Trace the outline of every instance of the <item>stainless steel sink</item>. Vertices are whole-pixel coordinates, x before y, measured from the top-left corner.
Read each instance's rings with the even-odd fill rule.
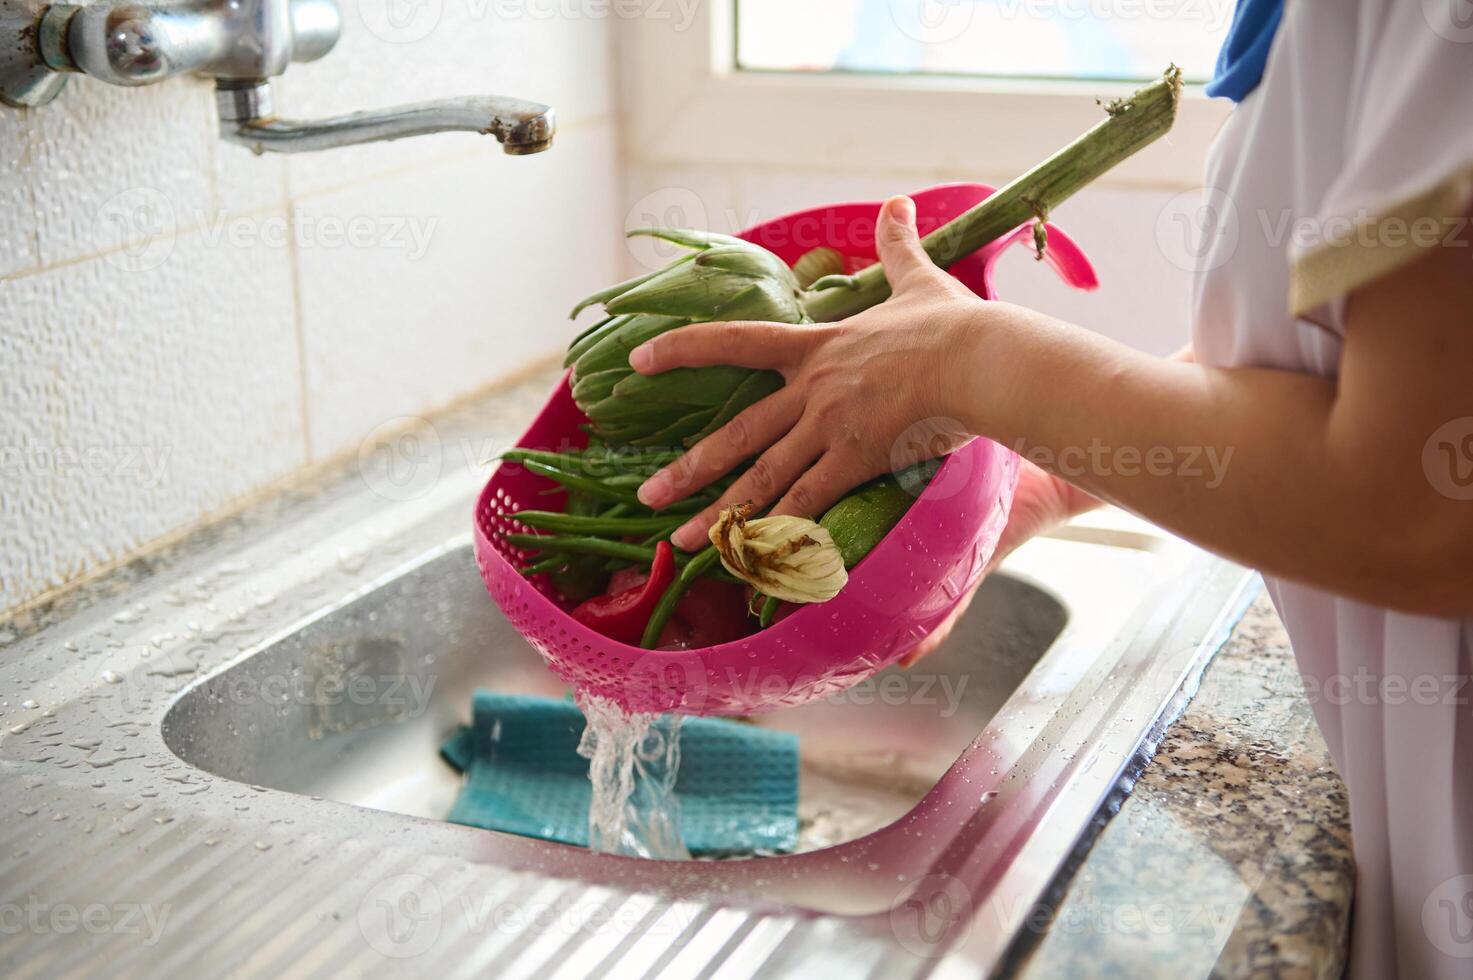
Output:
[[[226,779],[437,820],[448,813],[460,785],[460,775],[437,758],[438,745],[466,716],[476,688],[560,697],[567,691],[488,599],[467,540],[432,553],[387,583],[188,689],[162,719],[164,742],[183,760]],[[917,805],[1000,709],[1066,626],[1066,608],[1043,587],[1000,574],[985,584],[968,615],[945,647],[914,670],[890,669],[822,702],[757,718],[754,723],[798,733],[802,748],[801,810],[803,851],[852,840],[894,822]]]
[[[0,931],[0,961],[12,977],[76,971],[304,974],[372,972],[423,975],[779,975],[820,970],[891,976],[952,967],[974,974],[1004,970],[1033,904],[1047,900],[1070,856],[1088,841],[1252,594],[1252,576],[1126,517],[1109,513],[1025,546],[990,580],[947,646],[910,671],[890,670],[825,701],[757,720],[800,734],[802,854],[739,861],[651,863],[443,823],[458,781],[437,756],[438,742],[466,717],[475,688],[562,695],[563,689],[485,596],[468,549],[469,504],[484,472],[467,466],[413,499],[390,503],[355,481],[255,530],[202,549],[131,590],[96,602],[12,643],[0,664],[0,782],[17,815],[0,828],[0,877],[6,901],[110,909],[112,929]],[[152,911],[157,930],[128,932],[114,921],[125,907]]]

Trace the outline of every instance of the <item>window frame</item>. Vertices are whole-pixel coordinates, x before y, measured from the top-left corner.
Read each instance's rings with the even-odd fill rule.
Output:
[[[966,171],[980,181],[1001,183],[1034,165],[1102,118],[1095,101],[1128,95],[1139,83],[1085,80],[1012,79],[992,77],[746,71],[736,66],[736,0],[705,0],[680,11],[677,0],[656,0],[622,37],[626,149],[635,164],[651,168],[713,166],[928,174]],[[1116,167],[1098,183],[1107,186],[1192,188],[1201,186],[1208,148],[1233,106],[1227,100],[1208,99],[1197,85],[1188,85],[1171,135]],[[926,139],[922,156],[902,134],[905,130],[946,135]]]

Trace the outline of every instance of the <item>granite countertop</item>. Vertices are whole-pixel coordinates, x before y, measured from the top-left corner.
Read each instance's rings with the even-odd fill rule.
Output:
[[[1174,976],[1336,978],[1343,973],[1354,879],[1347,796],[1306,701],[1284,628],[1265,592],[1258,598],[1206,672],[1197,695],[1168,732],[1115,817],[1108,822],[1057,900],[1051,926],[1021,963],[1017,973],[1025,978]]]
[[[1285,632],[1266,596],[1260,596],[1209,667],[1197,695],[1170,729],[1113,818],[1103,820],[1093,845],[1059,887],[1036,940],[1013,956],[1013,973],[1027,978],[1111,976],[1337,977],[1342,973],[1353,883],[1347,799],[1302,692]],[[284,520],[327,509],[367,477],[352,463],[329,466],[236,512],[0,621],[0,650],[107,597],[125,594],[138,583],[225,542],[243,542]],[[443,419],[473,422],[479,432],[515,433],[530,407],[542,401],[553,374],[540,371],[484,399],[468,402]]]

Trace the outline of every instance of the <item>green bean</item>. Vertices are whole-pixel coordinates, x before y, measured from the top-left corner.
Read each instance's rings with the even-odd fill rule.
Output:
[[[759,626],[762,630],[768,628],[773,622],[780,601],[771,596],[764,596],[764,601],[760,610],[759,617]]]
[[[659,637],[678,604],[695,580],[706,571],[719,556],[714,546],[710,546],[689,560],[677,577],[665,591],[647,623],[640,645],[647,649],[654,649]]]
[[[526,449],[511,449],[502,454],[501,459],[513,462],[534,462],[587,475],[596,476],[629,471],[642,471],[649,473],[673,461],[679,455],[665,452],[628,453],[604,450],[592,450],[579,453],[571,453]]]
[[[579,491],[612,503],[638,504],[638,499],[633,492],[625,489],[607,486],[600,480],[585,475],[567,472],[532,460],[525,460],[521,463],[531,472],[555,481],[566,488]]]
[[[514,518],[532,528],[560,532],[575,532],[588,535],[618,537],[637,535],[663,531],[667,534],[680,525],[673,523],[668,516],[636,517],[615,517],[574,515],[556,512],[527,510],[514,513]],[[656,541],[648,541],[650,546]]]
[[[663,526],[651,534],[643,543],[652,546],[661,540],[666,540],[681,526],[685,523],[686,517],[682,515],[672,522],[668,514],[657,515],[667,521]]]
[[[647,566],[653,562],[655,551],[653,547],[589,536],[507,534],[505,540],[512,546],[526,550],[560,554],[592,555],[622,560]],[[694,561],[690,555],[677,551],[675,557],[676,566],[684,566]]]
[[[569,566],[570,558],[567,554],[553,554],[540,559],[520,569],[521,573],[528,578],[541,574],[549,574],[557,572]]]
[[[601,465],[635,467],[660,467],[670,464],[683,455],[683,451],[655,450],[627,451],[614,449],[610,450],[586,451],[580,456],[590,465]]]
[[[572,537],[556,535],[507,534],[506,541],[513,546],[527,550],[557,554],[579,554],[624,559],[648,564],[654,560],[654,548],[594,537],[584,536]]]

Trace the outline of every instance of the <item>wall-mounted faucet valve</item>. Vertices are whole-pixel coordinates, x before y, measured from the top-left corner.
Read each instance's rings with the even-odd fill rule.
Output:
[[[283,73],[291,62],[313,61],[329,52],[339,39],[342,18],[336,0],[172,0],[138,3],[110,0],[84,6],[28,0],[0,0],[0,101],[23,108],[43,105],[58,96],[70,73],[82,73],[119,86],[148,85],[188,72],[216,79],[221,137],[260,152],[299,152],[448,131],[469,131],[495,136],[509,154],[537,153],[550,147],[556,129],[553,109],[538,103],[494,96],[469,96],[361,112],[314,121],[281,119],[272,112],[269,79]]]

